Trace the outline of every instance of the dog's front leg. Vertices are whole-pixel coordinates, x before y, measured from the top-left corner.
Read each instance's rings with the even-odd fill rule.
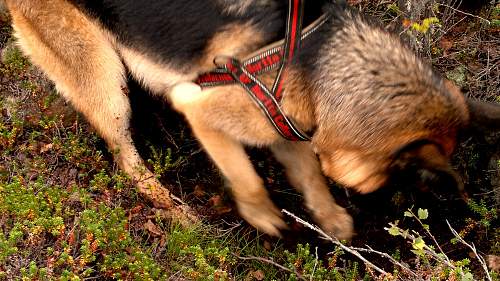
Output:
[[[207,91],[202,91],[197,85],[190,83],[182,83],[175,86],[170,93],[170,98],[173,105],[176,109],[184,114],[192,128],[194,133],[212,159],[228,180],[231,186],[233,195],[237,205],[238,210],[242,217],[255,227],[271,235],[277,236],[281,235],[279,229],[286,227],[280,212],[271,201],[261,179],[257,174],[244,150],[243,146],[239,141],[227,134],[219,130],[212,127],[213,123],[201,114],[210,110],[209,106],[203,102],[210,98],[214,98],[214,93],[207,93]]]
[[[335,236],[340,239],[350,239],[353,234],[353,222],[351,217],[344,208],[336,204],[334,199],[330,193],[324,177],[321,172],[320,165],[311,147],[311,143],[299,142],[283,142],[272,146],[272,150],[277,160],[285,166],[290,183],[298,190],[304,194],[305,202],[313,217],[323,230],[330,234]]]
[[[257,175],[242,146],[239,142],[222,133],[208,128],[204,128],[193,126],[193,130],[205,149],[230,182],[232,190],[239,212],[243,218],[258,229],[272,235],[279,236],[279,228],[287,227],[281,218],[281,213],[275,206],[270,199],[265,188],[264,188],[262,179]]]

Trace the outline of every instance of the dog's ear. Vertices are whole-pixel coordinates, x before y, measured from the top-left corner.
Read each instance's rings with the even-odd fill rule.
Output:
[[[445,187],[452,188],[456,188],[460,191],[464,189],[462,180],[456,172],[450,166],[448,157],[442,152],[436,144],[425,141],[419,141],[408,145],[400,150],[393,161],[391,168],[392,174],[401,181],[408,182],[408,181],[417,182],[421,187],[441,188]]]
[[[467,105],[469,112],[469,128],[473,130],[481,130],[500,131],[500,104],[497,104],[480,101],[469,99],[467,99]]]

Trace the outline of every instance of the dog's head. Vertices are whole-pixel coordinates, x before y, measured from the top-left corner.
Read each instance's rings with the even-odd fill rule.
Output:
[[[315,64],[310,73],[310,90],[313,96],[316,131],[311,142],[319,157],[324,173],[335,181],[364,193],[372,192],[398,176],[413,181],[419,181],[426,185],[462,185],[460,179],[450,166],[449,161],[457,142],[458,133],[471,127],[492,128],[500,129],[500,106],[466,99],[459,89],[453,83],[444,79],[400,41],[398,37],[372,24],[353,12],[336,16],[331,24],[331,33],[324,37],[318,55],[312,55]]]
[[[337,130],[331,127],[322,133],[320,128],[313,139],[313,145],[319,157],[324,174],[336,181],[361,193],[368,193],[374,191],[390,182],[410,183],[428,187],[455,187],[462,190],[463,184],[461,178],[452,168],[449,161],[456,146],[458,133],[471,131],[478,132],[484,132],[494,130],[500,130],[500,105],[471,100],[465,100],[465,105],[457,104],[457,108],[463,106],[467,110],[454,118],[442,118],[434,112],[427,112],[425,106],[419,114],[414,116],[415,123],[409,123],[407,118],[401,115],[401,120],[392,122],[386,126],[377,126],[373,128],[363,127],[364,133],[350,134],[343,129]],[[435,126],[425,127],[425,123],[418,123],[424,119],[435,121]],[[399,132],[394,128],[401,125]],[[414,107],[421,107],[417,103]],[[424,124],[421,128],[418,124]]]

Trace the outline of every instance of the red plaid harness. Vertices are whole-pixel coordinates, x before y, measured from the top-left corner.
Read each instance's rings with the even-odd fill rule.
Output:
[[[324,14],[302,31],[303,4],[303,0],[289,0],[289,7],[285,39],[268,46],[263,50],[259,50],[257,55],[252,55],[242,63],[235,58],[223,57],[217,57],[214,61],[217,67],[213,71],[201,74],[195,82],[202,87],[216,86],[235,83],[239,83],[263,112],[281,136],[290,141],[310,141],[309,136],[296,127],[293,123],[283,112],[280,106],[283,92],[283,71],[287,64],[293,60],[300,47],[301,40],[303,40],[325,23],[328,18],[328,14]],[[263,73],[279,68],[271,90],[266,87],[256,76]]]

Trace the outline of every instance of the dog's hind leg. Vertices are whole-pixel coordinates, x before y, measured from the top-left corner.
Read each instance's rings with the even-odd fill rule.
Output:
[[[336,204],[329,190],[324,177],[321,172],[319,163],[311,147],[310,143],[298,142],[282,142],[271,147],[271,148],[277,160],[285,166],[287,175],[291,184],[298,190],[303,193],[306,205],[311,212],[313,217],[327,233],[335,236],[340,239],[350,239],[353,233],[353,222],[351,216],[347,213],[345,209]]]
[[[163,187],[150,171],[146,169],[132,141],[129,129],[129,122],[131,110],[125,88],[124,67],[113,45],[113,40],[100,28],[67,2],[54,0],[55,1],[31,1],[27,8],[15,1],[7,1],[13,20],[14,26],[20,45],[25,53],[54,81],[59,92],[81,113],[106,141],[120,167],[132,177],[142,195],[153,202],[155,206],[167,208],[173,217],[185,218],[185,206],[180,207],[175,202],[168,190]]]

